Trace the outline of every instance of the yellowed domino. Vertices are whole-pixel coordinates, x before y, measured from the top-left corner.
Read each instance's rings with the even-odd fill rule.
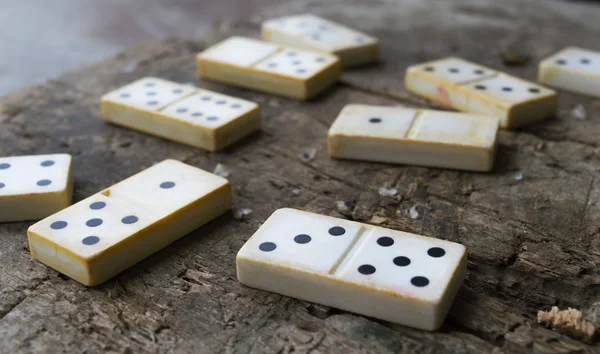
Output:
[[[310,14],[303,14],[267,20],[262,25],[262,35],[263,39],[284,45],[334,54],[340,58],[344,66],[347,67],[369,63],[376,61],[379,56],[379,42],[376,38],[329,20]]]
[[[209,151],[219,151],[261,128],[260,108],[256,103],[210,91],[151,77],[146,77],[104,95],[101,100],[102,116],[106,121]]]
[[[492,169],[496,150],[499,119],[495,117],[442,111],[422,110],[399,107],[351,104],[344,107],[330,129],[328,135],[328,148],[330,156],[338,158],[440,167],[477,171],[488,171]]]
[[[542,83],[559,88],[596,97],[600,97],[600,52],[574,47],[569,47],[541,61],[539,65],[539,75],[538,79]]]
[[[515,128],[554,116],[556,112],[557,97],[556,92],[538,85],[467,61],[459,58],[451,57],[411,66],[406,70],[405,81],[406,90],[440,104],[460,111],[500,117],[500,126],[504,128]]]
[[[236,257],[238,280],[248,286],[349,311],[360,314],[425,330],[435,330],[440,327],[465,277],[467,260],[466,248],[459,244],[437,239],[292,209],[278,209],[270,217],[239,251]]]
[[[33,258],[88,286],[98,285],[136,263],[224,213],[231,208],[231,186],[226,179],[174,160],[165,160],[123,181],[45,219],[31,226],[28,231],[30,250]]]
[[[334,84],[339,78],[341,74],[341,63],[335,55],[281,46],[276,44],[243,37],[232,37],[205,50],[197,55],[198,73],[200,77],[238,86],[276,94],[292,98],[304,100],[311,98]]]

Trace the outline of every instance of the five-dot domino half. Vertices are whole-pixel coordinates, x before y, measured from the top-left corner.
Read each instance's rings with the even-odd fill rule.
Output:
[[[451,57],[412,66],[406,69],[405,82],[407,90],[445,106],[461,111],[496,116],[500,118],[500,126],[504,128],[514,128],[553,116],[556,112],[557,95],[554,91],[533,83],[510,76],[459,58]]]
[[[57,212],[69,206],[71,202],[73,186],[72,167],[72,157],[67,154],[53,154],[51,155],[44,155],[9,157],[0,157],[0,222],[22,221],[29,220],[38,220]]]
[[[238,86],[249,88],[298,99],[309,99],[334,84],[339,78],[341,74],[341,65],[339,59],[335,56],[330,54],[285,47],[276,44],[243,37],[232,37],[199,53],[197,57],[198,73],[200,77]]]
[[[593,96],[600,97],[600,53],[598,52],[575,47],[571,47],[563,50],[540,62],[539,67],[539,81],[552,86],[576,92]]]
[[[145,77],[101,97],[102,118],[107,121],[210,151],[218,151],[246,136],[260,128],[260,110],[257,104],[249,101],[152,77]]]
[[[231,186],[226,179],[174,160],[165,160],[97,194],[90,197],[31,226],[28,231],[30,249],[33,258],[61,272],[85,285],[93,286],[101,283],[195,229],[229,210],[231,206]]]
[[[375,38],[336,23],[311,14],[298,15],[268,20],[262,24],[262,35],[263,39],[285,45],[312,50],[330,53],[340,57],[342,64],[346,67],[368,63],[377,60],[379,53],[379,41]]]
[[[245,244],[237,254],[237,271],[239,281],[245,285],[354,312],[365,315],[426,330],[434,330],[440,327],[465,276],[466,268],[466,249],[462,245],[446,241],[291,209],[278,209]]]
[[[411,109],[407,108],[351,104],[344,107],[330,129],[328,135],[328,150],[330,156],[341,158],[451,168],[478,171],[488,171],[492,169],[496,150],[499,119],[495,117],[440,111]]]

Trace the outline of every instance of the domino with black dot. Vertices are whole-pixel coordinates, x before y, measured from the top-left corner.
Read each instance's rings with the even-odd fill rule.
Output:
[[[405,78],[405,85],[407,90],[437,103],[460,111],[500,117],[500,127],[505,128],[515,128],[554,116],[556,112],[557,98],[556,92],[531,82],[517,78],[459,58],[450,57],[407,67]]]
[[[106,121],[209,151],[219,151],[257,130],[260,129],[260,108],[256,103],[206,90],[151,77],[146,77],[104,95],[101,100],[102,116]]]
[[[281,46],[277,44],[243,37],[234,36],[213,46],[198,54],[196,58],[199,77],[208,79],[236,86],[243,87],[297,99],[306,100],[320,93],[331,86],[341,77],[341,64],[339,58],[331,54]]]
[[[539,65],[539,76],[538,78],[540,82],[551,86],[591,96],[600,97],[600,52],[576,47],[569,47],[541,61]]]
[[[237,254],[237,272],[239,281],[248,286],[337,308],[380,319],[426,330],[435,330],[440,327],[465,277],[467,255],[465,247],[456,243],[292,209],[278,209],[246,243]]]
[[[32,257],[85,285],[92,286],[102,283],[129,267],[229,210],[231,206],[231,186],[226,179],[174,160],[165,160],[72,206],[46,218],[30,227],[28,231],[29,244]]]
[[[71,205],[73,186],[72,157],[67,154],[52,154],[50,155],[40,155],[5,157],[0,157],[0,222],[8,222],[34,220],[38,220],[55,213]]]

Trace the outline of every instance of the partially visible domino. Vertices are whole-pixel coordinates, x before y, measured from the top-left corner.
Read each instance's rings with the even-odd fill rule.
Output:
[[[465,277],[466,269],[466,249],[462,245],[446,241],[291,209],[278,209],[246,243],[236,255],[238,280],[245,285],[409,326],[426,330],[435,330],[440,327]]]
[[[231,186],[226,179],[174,160],[165,160],[97,194],[90,197],[31,226],[28,231],[29,244],[33,258],[59,271],[85,285],[94,286],[103,282],[225,212],[231,208]]]
[[[346,67],[369,63],[377,60],[379,55],[379,41],[375,38],[332,21],[310,14],[303,14],[268,20],[262,23],[262,35],[263,39],[285,45],[312,50],[330,53],[340,57],[342,64]]]
[[[53,154],[51,155],[40,155],[9,157],[0,157],[0,222],[7,222],[33,220],[38,220],[57,212],[71,205],[73,186],[72,157],[67,154]]]
[[[243,37],[232,37],[199,53],[197,57],[198,73],[200,77],[225,83],[303,100],[309,99],[334,84],[339,78],[341,74],[341,65],[339,60],[335,55],[280,46],[276,44]]]
[[[412,109],[401,107],[392,107],[351,104],[345,106],[331,127],[328,134],[328,148],[330,156],[340,158],[449,168],[478,171],[488,171],[492,169],[495,153],[499,119],[495,117],[441,111]]]
[[[406,90],[429,99],[442,105],[461,111],[496,116],[500,118],[500,126],[504,128],[514,128],[551,117],[556,113],[557,96],[555,91],[543,87],[467,61],[459,58],[452,57],[407,67],[405,78]]]
[[[548,85],[592,96],[600,97],[600,52],[574,47],[569,47],[541,61],[539,65],[539,81]]]
[[[260,109],[257,104],[249,101],[152,77],[146,77],[104,95],[101,100],[102,114],[103,119],[109,122],[131,128],[210,151],[221,150],[260,128]]]

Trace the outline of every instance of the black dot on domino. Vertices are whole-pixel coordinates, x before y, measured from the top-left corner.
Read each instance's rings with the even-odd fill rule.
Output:
[[[474,69],[474,73],[478,75],[483,75],[484,73],[484,71],[480,69],[476,69],[475,71]]]
[[[288,51],[287,56],[291,56],[290,57],[297,55],[296,54],[295,52],[289,52]]]
[[[47,186],[51,184],[52,182],[50,180],[46,179],[41,179],[43,180],[39,180],[37,183],[38,186]]]
[[[300,65],[302,62],[299,60],[295,60],[291,62],[293,63],[291,64],[296,65]]]
[[[211,100],[211,97],[209,96],[205,96],[201,97],[202,102],[203,101],[207,101]]]
[[[303,234],[301,234],[294,237],[294,241],[299,244],[305,244],[309,243],[312,239],[309,235]]]
[[[374,118],[370,118],[369,121],[371,123],[381,123],[382,121],[382,119],[377,117],[372,117]]]
[[[457,68],[450,68],[447,70],[451,73],[459,73],[459,69]]]
[[[155,84],[153,82],[149,82],[144,85],[147,87],[153,87]]]
[[[165,189],[169,189],[174,187],[175,185],[175,183],[171,181],[167,181],[160,184],[160,188]]]
[[[153,106],[158,104],[158,101],[148,101],[147,104]]]
[[[562,65],[566,65],[567,63],[567,61],[563,59],[558,59],[556,62],[557,64]]]
[[[175,94],[180,94],[184,91],[181,89],[174,89],[173,92]]]
[[[306,73],[306,69],[299,69],[298,68],[297,73]]]
[[[374,266],[367,264],[365,264],[358,267],[358,272],[364,275],[369,275],[375,273],[376,269]]]
[[[95,202],[91,204],[90,207],[93,210],[98,210],[103,209],[106,205],[106,203],[104,202]]]
[[[530,88],[527,90],[531,93],[539,93],[540,91],[540,89],[536,88]]]
[[[83,244],[86,245],[93,245],[99,242],[100,240],[100,238],[96,236],[86,236],[82,241]]]
[[[224,100],[220,100],[215,102],[217,103],[215,104],[219,105],[223,105],[227,102]]]
[[[156,92],[152,91],[150,91],[145,94],[148,96],[155,96],[156,94]]]
[[[424,287],[428,285],[429,284],[429,280],[425,277],[421,276],[416,276],[411,279],[411,284],[417,287]]]
[[[277,67],[277,63],[268,63],[268,67],[273,68]]]
[[[474,87],[478,90],[485,90],[486,88],[486,86],[484,85],[479,84]]]
[[[55,222],[54,222],[50,225],[51,229],[58,230],[63,229],[67,227],[68,223],[64,221],[57,221]]]
[[[231,108],[237,109],[241,108],[241,105],[239,104],[233,104],[232,103]]]
[[[404,266],[408,266],[411,262],[411,261],[408,257],[402,256],[398,256],[393,259],[393,263],[397,266],[404,267]]]
[[[581,60],[580,58],[580,62],[583,64],[590,64],[591,60],[590,62],[590,59],[586,58],[582,58]]]
[[[123,93],[119,95],[121,96],[119,97],[124,98],[129,98],[131,95],[128,93]]]
[[[431,66],[426,66],[425,68],[424,66],[424,71],[431,72],[435,71],[435,68]]]
[[[325,58],[323,57],[318,57],[314,60],[317,62],[321,63],[325,61]]]
[[[514,90],[510,87],[502,87],[502,91],[508,92],[512,92]]]
[[[328,231],[330,235],[335,236],[340,236],[346,233],[345,229],[342,227],[336,226],[331,228]]]
[[[392,238],[385,236],[383,237],[378,238],[377,242],[378,244],[379,245],[383,247],[388,247],[393,245],[394,244],[394,240]]]
[[[103,220],[98,218],[94,218],[87,221],[86,224],[89,227],[95,227],[100,226],[103,222]]]
[[[187,111],[187,109],[185,108],[179,108],[175,111],[178,113],[186,113]]]
[[[194,117],[201,117],[203,114],[200,112],[195,112],[191,114],[193,118]]]
[[[5,184],[1,182],[0,183],[0,189],[4,188],[5,186]]]
[[[431,248],[427,251],[428,255],[435,258],[439,258],[444,256],[446,252],[445,251],[444,249],[438,247],[434,247],[432,248]]]
[[[264,252],[270,252],[276,249],[276,244],[272,242],[264,242],[259,245],[259,249]]]
[[[12,166],[8,163],[0,163],[0,170],[4,170],[9,168]]]
[[[207,120],[210,121],[217,121],[218,119],[219,118],[215,116],[214,116],[207,117]]]
[[[125,217],[120,221],[125,224],[132,224],[137,222],[138,221],[138,217],[131,215]]]
[[[40,165],[43,167],[49,167],[54,165],[55,163],[54,161],[50,160],[45,160],[47,161],[43,161]]]

